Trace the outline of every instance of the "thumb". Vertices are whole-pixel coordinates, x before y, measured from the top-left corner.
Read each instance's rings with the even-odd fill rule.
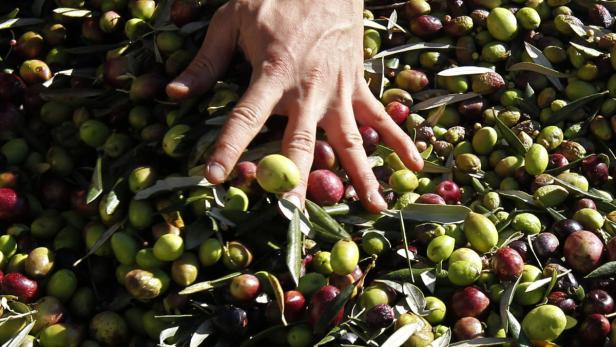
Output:
[[[167,94],[171,99],[180,100],[199,94],[203,93],[210,89],[214,84],[224,73],[235,49],[238,30],[233,19],[235,15],[233,8],[225,4],[223,7],[219,8],[212,18],[206,36],[200,49],[195,57],[189,65],[177,78],[167,85],[166,90]]]

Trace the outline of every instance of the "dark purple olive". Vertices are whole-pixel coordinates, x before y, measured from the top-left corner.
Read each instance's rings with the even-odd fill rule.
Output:
[[[585,208],[597,209],[594,201],[588,198],[582,198],[578,200],[577,200],[575,204],[574,211],[576,211]]]
[[[610,324],[608,320],[604,315],[595,313],[588,316],[579,328],[577,336],[579,337],[581,341],[585,343],[589,346],[603,346],[606,338],[610,332],[611,328]]]
[[[390,177],[393,172],[393,168],[392,170],[389,166],[377,166],[372,169],[374,174],[378,181],[382,182],[383,183],[388,183]]]
[[[359,129],[363,142],[364,149],[368,155],[375,151],[380,141],[380,137],[378,133],[374,128],[367,126],[363,126],[359,128]]]
[[[613,18],[611,14],[608,9],[604,6],[600,4],[595,4],[588,8],[588,18],[592,24],[606,28],[609,28],[613,22]]]
[[[454,326],[453,331],[454,336],[456,340],[460,341],[478,338],[483,336],[483,328],[481,322],[477,319],[473,317],[464,317],[457,320]]]
[[[553,234],[548,232],[544,232],[537,235],[532,242],[533,244],[533,248],[538,258],[542,259],[546,259],[556,255],[559,249],[559,241],[557,237]]]
[[[524,187],[528,187],[531,183],[533,181],[534,177],[527,172],[524,166],[517,168],[514,172],[514,177],[517,182],[522,186]]]
[[[453,294],[451,302],[451,307],[454,314],[458,317],[477,317],[482,316],[488,311],[490,303],[488,296],[477,287],[473,286],[463,288],[459,289]]]
[[[552,226],[551,231],[561,239],[565,240],[564,239],[572,233],[576,231],[583,230],[583,226],[575,220],[571,219],[566,219],[555,222]]]
[[[221,308],[218,313],[214,320],[215,325],[219,328],[222,332],[230,337],[238,337],[243,336],[246,332],[248,328],[248,322],[247,315],[246,311],[234,306],[228,305]]]
[[[425,193],[420,196],[415,202],[418,203],[425,204],[446,205],[446,203],[444,199],[439,195],[432,193]]]
[[[576,290],[579,286],[579,284],[573,273],[567,273],[566,275],[559,277],[554,288],[554,290],[566,292],[571,293]],[[562,265],[558,263],[548,260],[548,264],[544,266],[544,272],[543,270],[544,277],[551,277],[553,272],[556,271],[559,275],[569,270]]]
[[[555,305],[560,308],[567,314],[571,315],[575,313],[577,306],[576,302],[571,298],[564,292],[560,291],[554,291],[549,294],[547,298],[549,304]]]
[[[427,15],[423,15],[418,17],[411,21],[411,32],[417,36],[424,38],[429,38],[433,36],[439,32],[443,27],[442,22],[437,18],[433,16]]]
[[[568,165],[569,163],[565,156],[559,153],[552,153],[554,154],[550,154],[548,164],[548,169],[554,169],[562,167]]]
[[[484,102],[482,97],[476,97],[461,102],[458,104],[457,109],[460,115],[470,122],[479,120],[479,118],[484,108]]]
[[[367,311],[366,316],[366,321],[370,327],[379,329],[384,328],[390,325],[393,321],[395,317],[394,311],[392,307],[386,304],[377,304]]]
[[[614,301],[612,297],[605,291],[600,289],[596,289],[589,292],[586,296],[583,305],[583,312],[588,315],[593,313],[608,314],[613,312],[614,308]]]
[[[516,240],[511,242],[508,246],[513,249],[516,250],[523,260],[526,260],[529,249],[528,248],[528,244],[526,241],[520,240]]]

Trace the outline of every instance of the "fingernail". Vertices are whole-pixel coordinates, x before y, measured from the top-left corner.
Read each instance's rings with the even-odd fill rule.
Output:
[[[379,190],[373,190],[373,191],[369,193],[367,198],[369,203],[377,207],[381,210],[383,210],[387,208],[387,204],[381,195],[378,191]]]
[[[223,166],[222,166],[218,163],[214,162],[210,162],[207,166],[206,173],[207,178],[215,184],[224,182],[225,177],[225,170]]]
[[[177,80],[175,80],[170,83],[169,84],[168,86],[173,89],[177,92],[184,93],[188,92],[189,88],[187,81]]]

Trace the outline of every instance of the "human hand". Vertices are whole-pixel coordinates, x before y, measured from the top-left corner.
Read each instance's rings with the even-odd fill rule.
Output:
[[[379,184],[369,165],[356,121],[376,129],[385,143],[396,151],[406,166],[415,171],[422,170],[423,161],[412,141],[385,111],[384,107],[371,93],[363,76],[363,41],[362,0],[231,0],[217,11],[212,19],[202,47],[188,68],[175,80],[167,86],[167,94],[173,99],[179,100],[207,91],[224,73],[236,46],[240,47],[253,68],[250,85],[228,117],[207,164],[206,177],[212,183],[221,184],[231,172],[242,153],[257,134],[271,114],[288,115],[288,123],[284,134],[282,152],[297,164],[302,177],[300,185],[283,197],[300,206],[305,199],[307,178],[312,164],[317,126],[324,130],[340,161],[365,207],[372,212],[378,212],[388,207],[378,190]]]

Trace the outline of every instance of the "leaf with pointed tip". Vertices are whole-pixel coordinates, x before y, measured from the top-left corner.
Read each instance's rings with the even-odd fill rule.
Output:
[[[414,105],[413,108],[414,111],[419,111],[426,110],[446,105],[452,104],[473,98],[479,96],[479,94],[468,92],[470,93],[458,94],[452,94],[442,95],[430,98]]]
[[[516,340],[509,338],[502,338],[491,337],[487,338],[478,338],[470,340],[462,341],[454,343],[449,345],[451,347],[465,347],[486,346],[492,346],[501,345],[509,343],[514,343]]]
[[[375,55],[372,59],[380,58],[413,50],[431,49],[432,50],[442,50],[451,49],[455,47],[450,44],[436,43],[427,43],[423,42],[421,43],[410,43],[384,50]]]
[[[501,327],[507,332],[509,328],[508,316],[509,308],[513,300],[515,294],[515,290],[519,282],[520,282],[521,276],[517,277],[516,281],[510,283],[505,289],[501,297],[499,305],[499,311],[501,319]]]
[[[437,73],[438,76],[443,76],[443,77],[468,75],[479,74],[494,72],[494,69],[484,67],[476,66],[461,66],[459,67],[455,67],[443,70]]]
[[[203,177],[199,176],[191,176],[189,177],[169,177],[158,181],[153,185],[136,193],[134,199],[137,200],[143,200],[160,193],[163,193],[179,189],[198,187],[210,187],[214,186]]]
[[[295,209],[292,219],[289,225],[287,236],[286,259],[286,263],[296,287],[298,286],[301,273],[302,251],[302,233],[300,229],[300,214],[299,209]]]
[[[403,326],[399,328],[392,334],[390,336],[380,347],[397,347],[401,346],[414,334],[423,327],[418,323],[412,323]]]
[[[553,67],[551,63],[540,50],[528,42],[524,42],[526,51],[532,60],[536,63],[545,67],[553,70]],[[560,91],[565,90],[562,84],[558,78],[551,76],[546,76],[551,83]]]
[[[441,205],[425,204],[411,203],[400,211],[404,220],[419,222],[431,222],[449,224],[462,222],[471,211],[468,207],[461,205]],[[398,211],[387,211],[382,214],[396,218],[398,217]]]
[[[506,70],[511,71],[530,71],[538,73],[543,75],[548,76],[559,78],[566,78],[570,77],[570,75],[560,72],[556,70],[536,63],[526,62],[520,62],[511,66]]]
[[[602,56],[604,53],[600,51],[590,47],[574,42],[569,42],[570,45],[574,47],[585,55],[595,58]]]
[[[525,156],[527,149],[521,141],[509,127],[508,127],[498,116],[494,118],[498,129],[503,136],[507,142],[518,156]]]
[[[37,25],[43,22],[43,20],[38,18],[13,18],[11,19],[7,19],[0,22],[0,30],[8,29],[12,29],[25,26]]]
[[[609,93],[608,91],[603,91],[583,97],[569,103],[557,111],[551,114],[548,120],[547,124],[554,124],[566,120],[570,117],[574,115],[576,110],[587,105],[588,104],[597,100]]]
[[[84,260],[93,254],[108,241],[111,236],[123,225],[124,221],[122,221],[115,224],[106,230],[99,238],[83,257],[74,262],[73,266],[75,267],[81,263]]]
[[[2,345],[1,347],[17,347],[22,346],[26,338],[34,326],[36,322],[37,321],[32,321]]]
[[[90,186],[87,193],[86,199],[86,203],[89,204],[95,200],[102,194],[103,190],[102,167],[102,157],[99,156],[96,163],[91,180]]]
[[[599,277],[610,276],[616,274],[616,261],[612,261],[604,264],[603,264],[585,276],[585,278],[594,278]]]
[[[340,310],[342,310],[350,298],[356,287],[357,283],[348,286],[341,291],[327,307],[314,326],[314,330],[317,335],[323,334],[337,315]]]
[[[54,8],[53,13],[64,17],[73,18],[82,18],[91,17],[92,15],[92,11],[84,9],[70,8]]]
[[[188,295],[196,293],[210,290],[221,284],[226,282],[242,274],[240,272],[236,272],[224,276],[217,279],[205,281],[193,284],[181,290],[178,294],[183,295]]]

